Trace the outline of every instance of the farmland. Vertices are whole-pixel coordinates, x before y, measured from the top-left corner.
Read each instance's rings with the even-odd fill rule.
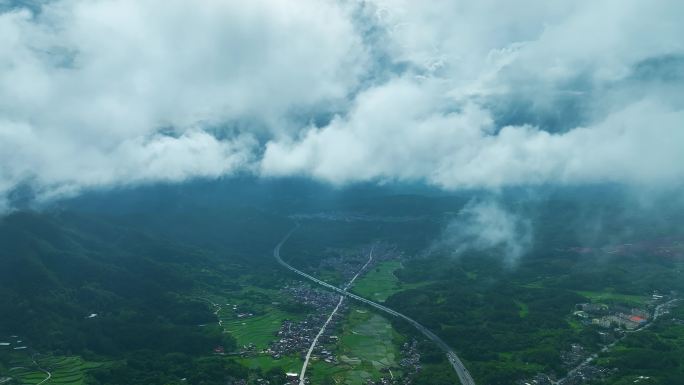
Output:
[[[90,362],[86,361],[77,356],[44,356],[36,355],[34,362],[30,355],[26,354],[17,354],[12,362],[13,366],[10,370],[9,374],[16,378],[20,384],[30,385],[44,383],[63,385],[81,385],[85,384],[85,377],[88,372],[92,370],[101,368],[108,363]],[[46,371],[50,373],[51,377],[48,381],[43,382],[48,376]]]
[[[330,364],[323,362],[316,362],[313,366],[311,373],[313,383],[323,383],[324,379],[331,378],[335,381],[350,385],[363,384],[368,379],[377,379],[381,374],[380,370],[384,368],[392,368],[396,370],[398,363],[399,351],[398,347],[403,338],[396,333],[387,319],[382,316],[360,308],[352,308],[344,325],[337,348],[339,355],[339,364]]]

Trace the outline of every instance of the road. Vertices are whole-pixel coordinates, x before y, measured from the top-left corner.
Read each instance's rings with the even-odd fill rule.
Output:
[[[339,300],[336,306],[327,319],[314,339],[308,350],[300,373],[299,380],[299,385],[305,385],[305,376],[308,365],[309,360],[312,353],[321,335],[324,333],[327,326],[337,312],[343,301],[346,296],[340,295]]]
[[[299,380],[299,385],[305,385],[305,377],[306,371],[308,367],[308,363],[311,355],[320,337],[325,331],[328,325],[341,306],[345,298],[345,295],[340,295],[339,300],[336,306],[329,316],[312,342],[308,350],[300,373]],[[368,261],[364,265],[354,276],[347,284],[344,289],[345,291],[349,289],[353,284],[358,277],[368,266],[372,262],[373,254],[373,248],[370,249]]]
[[[403,319],[411,324],[428,338],[437,344],[446,354],[449,361],[457,375],[462,385],[476,385],[469,372],[455,352],[439,337],[416,321],[383,305],[377,303],[355,294],[346,291],[303,272],[295,268],[281,259],[280,252],[281,248],[299,226],[297,226],[288,233],[274,248],[273,254],[278,263],[289,270],[297,274],[322,286],[358,301],[373,307],[393,316]]]
[[[635,330],[626,331],[624,335],[611,343],[602,347],[601,352],[608,352],[617,344],[623,340],[628,335],[634,333],[638,333],[651,327],[655,322],[664,312],[668,307],[680,299],[675,298],[665,303],[656,306],[652,320],[646,325]],[[566,376],[552,383],[555,385],[564,383],[569,378],[575,375],[575,373],[591,363],[598,358],[598,354],[594,353],[587,358],[567,373]]]
[[[41,381],[36,384],[37,385],[41,385],[46,382],[50,380],[52,376],[51,372],[50,372],[47,370],[40,367],[35,358],[36,354],[33,354],[31,358],[33,362],[39,370],[47,374],[47,377]]]
[[[218,304],[208,299],[199,297],[201,298],[198,299],[208,302],[213,308],[214,306],[214,315],[217,317],[219,326],[222,326],[222,321],[219,314],[222,309],[221,305]]]

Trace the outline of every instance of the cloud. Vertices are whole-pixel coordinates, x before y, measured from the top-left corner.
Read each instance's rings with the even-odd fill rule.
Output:
[[[228,175],[244,171],[266,176],[303,175],[337,184],[361,181],[419,181],[449,189],[525,185],[612,182],[641,186],[680,186],[684,176],[684,42],[684,26],[677,17],[684,12],[684,3],[673,0],[648,4],[635,0],[580,1],[561,3],[527,0],[513,5],[491,0],[477,2],[438,0],[426,4],[405,0],[334,1],[328,0],[183,1],[179,0],[55,0],[42,3],[30,2],[30,9],[4,0],[0,10],[0,197],[25,184],[46,198],[94,187]]]
[[[261,169],[267,175],[307,175],[336,183],[373,180],[418,180],[450,189],[474,187],[496,188],[515,185],[566,184],[613,182],[641,186],[680,184],[684,177],[684,91],[684,45],[678,37],[684,30],[674,14],[683,7],[677,2],[661,2],[649,8],[640,2],[577,2],[560,6],[531,1],[509,6],[492,1],[476,2],[434,1],[429,5],[400,1],[377,1],[377,22],[387,30],[386,45],[396,61],[407,63],[408,71],[358,94],[349,110],[322,126],[309,126],[296,136],[268,142]]]
[[[40,190],[57,192],[78,187],[124,184],[142,181],[181,180],[193,176],[213,176],[251,167],[245,162],[253,157],[258,137],[268,132],[269,137],[292,128],[288,116],[303,112],[324,110],[345,102],[348,94],[357,84],[365,62],[365,51],[345,7],[333,1],[240,1],[122,0],[58,0],[43,4],[38,13],[19,6],[6,6],[0,16],[0,164],[0,195],[20,183],[30,183]]]
[[[432,251],[439,250],[445,250],[457,256],[470,251],[482,251],[500,253],[502,258],[507,265],[511,266],[531,248],[533,236],[533,230],[529,221],[507,210],[495,201],[491,200],[471,201],[463,208],[456,218],[449,223],[443,231],[441,238],[431,247]]]
[[[479,187],[496,188],[504,186],[555,183],[573,184],[607,182],[638,184],[668,184],[684,179],[684,129],[684,110],[673,110],[649,100],[637,101],[613,112],[591,126],[579,127],[560,133],[551,133],[531,125],[495,127],[492,112],[470,102],[454,112],[437,90],[443,85],[426,84],[427,80],[410,80],[402,79],[370,90],[358,97],[355,105],[346,117],[338,117],[325,127],[311,127],[297,140],[268,143],[262,164],[263,172],[270,175],[304,174],[336,183],[365,180],[421,180],[450,189]]]

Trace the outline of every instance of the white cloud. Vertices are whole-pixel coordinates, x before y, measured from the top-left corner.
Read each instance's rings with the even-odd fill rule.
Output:
[[[339,184],[356,181],[411,180],[451,188],[553,183],[615,182],[642,185],[673,185],[684,178],[684,40],[684,25],[679,20],[684,4],[678,1],[581,1],[560,3],[531,0],[510,4],[492,0],[472,1],[433,0],[428,4],[405,0],[336,1],[332,0],[183,1],[179,0],[54,0],[43,5],[40,13],[4,6],[0,19],[0,197],[23,183],[48,196],[88,187],[218,176],[246,170],[263,175],[305,175]]]
[[[684,178],[684,132],[684,111],[672,111],[647,101],[631,104],[589,127],[579,127],[564,133],[553,134],[531,126],[507,126],[494,134],[490,113],[470,103],[458,111],[445,112],[445,100],[438,98],[440,85],[428,85],[420,81],[400,80],[371,90],[357,98],[357,103],[346,118],[337,118],[324,128],[311,128],[297,141],[268,143],[262,164],[264,173],[274,175],[304,174],[336,183],[377,179],[422,180],[447,188],[498,187],[509,185],[540,184],[551,182],[562,183],[612,182],[638,184],[666,184]]]
[[[432,245],[431,249],[440,251],[445,250],[457,256],[469,251],[485,251],[498,253],[509,266],[514,265],[520,257],[526,253],[532,245],[533,233],[532,226],[530,222],[507,210],[495,201],[487,200],[485,201],[472,201],[467,204],[455,219],[450,222],[444,229],[440,238]]]
[[[614,182],[642,185],[679,183],[684,177],[684,45],[680,37],[684,30],[676,15],[684,8],[679,2],[659,2],[650,6],[638,1],[575,2],[562,5],[533,1],[510,5],[495,1],[469,2],[437,1],[426,4],[399,0],[378,1],[378,20],[388,30],[387,43],[396,60],[410,62],[413,70],[358,95],[349,111],[322,127],[308,127],[298,137],[268,142],[262,166],[263,173],[274,175],[303,174],[338,183],[369,180],[421,180],[447,188],[478,187],[494,188],[511,185],[554,183]],[[646,77],[638,69],[650,61],[664,61],[666,69],[653,64]],[[663,82],[657,74],[675,71],[674,80]]]
[[[162,180],[182,180],[187,177],[230,173],[244,165],[256,143],[248,136],[263,135],[263,126],[275,133],[288,129],[286,116],[299,110],[307,111],[342,103],[356,84],[365,64],[365,52],[346,8],[332,1],[257,1],[105,0],[60,0],[45,4],[38,15],[19,7],[0,14],[0,164],[0,195],[20,182],[34,183],[38,189],[59,191],[78,187]],[[224,131],[213,137],[206,129],[227,124],[253,127],[252,132]],[[158,135],[160,128],[173,135]]]

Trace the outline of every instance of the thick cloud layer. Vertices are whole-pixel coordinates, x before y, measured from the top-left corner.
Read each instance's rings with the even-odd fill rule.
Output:
[[[506,4],[494,1],[306,0],[297,1],[55,0],[28,8],[0,0],[0,198],[19,186],[29,186],[44,197],[76,192],[82,188],[227,175],[245,171],[267,176],[304,175],[339,184],[358,181],[408,180],[425,182],[447,188],[484,187],[550,183],[618,182],[639,185],[678,185],[684,178],[684,26],[679,20],[684,4],[676,0],[651,2],[615,0],[556,3],[535,0]]]
[[[298,139],[269,142],[262,166],[265,172],[277,174],[301,173],[340,183],[352,180],[383,179],[420,179],[449,188],[548,183],[622,182],[639,184],[672,183],[684,178],[684,63],[683,27],[676,17],[684,8],[679,2],[642,3],[625,1],[577,2],[560,7],[534,1],[507,7],[498,1],[470,2],[437,1],[426,4],[406,1],[386,1],[378,12],[380,22],[389,31],[387,41],[396,60],[410,63],[411,70],[359,94],[347,114],[339,116],[325,127],[309,127]]]
[[[306,1],[158,1],[60,0],[48,3],[35,13],[21,7],[7,7],[0,20],[0,194],[24,182],[47,194],[84,187],[161,180],[180,180],[194,176],[218,176],[253,167],[258,149],[256,136],[287,129],[289,116],[299,110],[308,112],[342,103],[359,80],[366,54],[347,10],[333,2]]]

